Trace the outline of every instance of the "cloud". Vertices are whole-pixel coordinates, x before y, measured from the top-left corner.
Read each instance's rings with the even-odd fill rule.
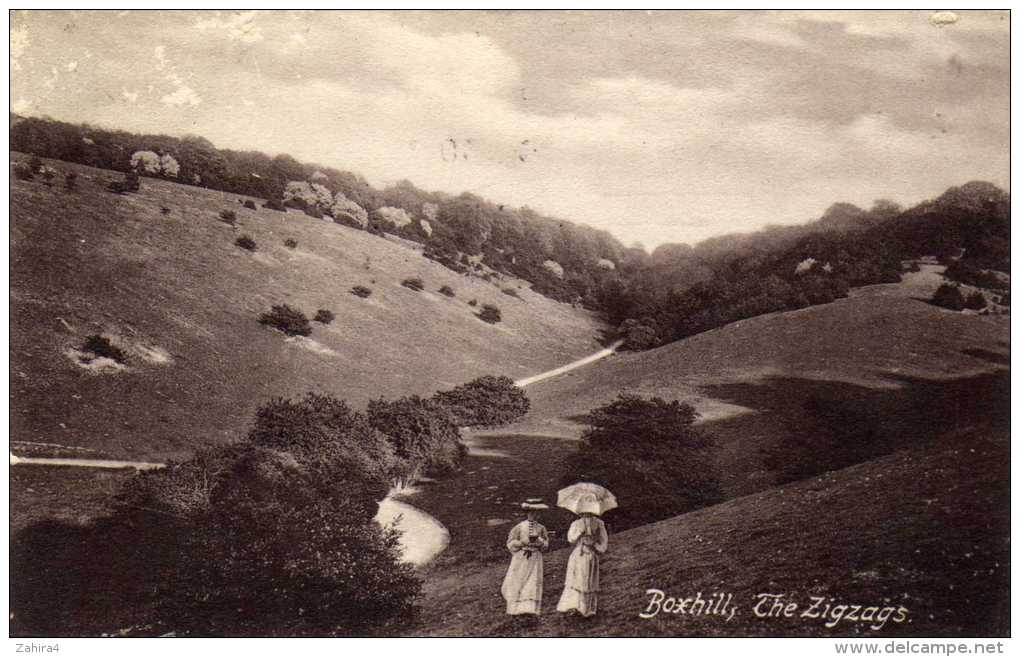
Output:
[[[160,99],[163,104],[170,106],[197,106],[203,101],[193,89],[182,83],[178,83],[176,89],[171,93],[165,95]]]
[[[33,112],[147,133],[200,134],[221,147],[283,153],[362,174],[377,186],[406,178],[427,189],[476,192],[503,204],[522,205],[611,230],[627,242],[693,241],[723,232],[813,219],[839,199],[864,205],[883,195],[908,204],[975,177],[1008,185],[1008,14],[958,12],[958,22],[938,28],[928,21],[931,12],[606,12],[426,12],[135,12],[123,17],[83,12],[77,34],[64,34],[58,14],[30,13],[13,28],[12,95]],[[46,82],[69,61],[84,61],[83,47],[95,52],[94,62],[61,79],[60,94],[47,92]],[[139,112],[132,102],[157,101],[187,111]],[[461,157],[448,157],[443,145],[454,143]]]
[[[23,25],[18,27],[12,27],[10,30],[10,54],[11,66],[13,70],[21,70],[20,59],[25,53],[30,43],[29,33],[27,25]]]
[[[223,18],[218,11],[216,17],[199,19],[195,24],[196,28],[202,31],[212,30],[222,32],[228,39],[245,43],[255,43],[263,40],[262,28],[256,23],[257,11],[247,11],[232,14]]]

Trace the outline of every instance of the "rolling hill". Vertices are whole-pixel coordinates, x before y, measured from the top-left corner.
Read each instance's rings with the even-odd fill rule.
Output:
[[[848,421],[882,425],[879,430],[891,435],[903,430],[930,432],[945,423],[933,409],[966,406],[974,413],[1004,413],[1002,394],[988,394],[989,377],[1009,363],[1009,317],[969,315],[941,309],[926,302],[942,280],[939,265],[923,265],[920,272],[905,274],[903,283],[871,286],[852,290],[848,298],[795,311],[758,316],[649,351],[618,354],[568,374],[534,384],[527,389],[533,408],[527,417],[497,433],[578,438],[583,430],[582,415],[624,392],[690,401],[701,414],[702,425],[715,435],[722,451],[724,487],[729,497],[760,491],[776,482],[762,463],[771,448],[784,438],[806,430],[829,431],[839,427],[820,427],[811,403],[846,409]]]
[[[465,566],[429,578],[414,632],[428,636],[811,636],[834,637],[950,636],[1009,636],[1009,440],[1008,431],[960,433],[853,467],[745,497],[610,536],[609,549],[600,566],[602,587],[598,615],[591,619],[570,618],[553,611],[561,590],[569,549],[559,549],[546,556],[544,614],[535,621],[515,621],[506,616],[498,589],[507,565]],[[718,594],[733,595],[723,614],[654,613],[652,589],[663,591],[666,597],[718,600]],[[754,614],[759,594],[783,594],[783,604],[798,604],[789,618]],[[766,602],[758,610],[765,614],[772,606]]]
[[[139,193],[121,196],[104,190],[120,173],[50,160],[46,164],[60,171],[56,184],[11,179],[11,429],[14,440],[64,445],[122,458],[162,459],[187,456],[196,446],[233,440],[244,432],[259,404],[274,396],[297,396],[309,391],[329,392],[359,407],[373,397],[431,393],[485,374],[523,376],[561,365],[600,348],[595,339],[602,325],[593,315],[533,293],[523,281],[502,277],[489,281],[460,275],[427,259],[406,245],[299,213],[245,209],[238,201],[247,198],[146,177]],[[290,338],[257,322],[259,315],[284,302],[312,317],[320,307],[337,315],[331,324],[314,323],[310,338]],[[88,335],[105,334],[130,357],[125,370],[84,368],[75,352]],[[487,302],[501,308],[503,321],[494,325],[478,320],[476,311]],[[233,244],[240,235],[251,235],[258,247],[252,253]],[[418,293],[400,285],[408,277],[421,277],[426,288]],[[61,183],[65,172],[77,172],[77,191],[66,190]],[[362,299],[348,292],[355,284],[372,288],[372,296]],[[218,219],[221,209],[237,213],[236,228]],[[519,299],[503,293],[503,288],[515,288]],[[446,284],[456,297],[436,292]],[[283,246],[287,239],[297,240],[296,249]]]

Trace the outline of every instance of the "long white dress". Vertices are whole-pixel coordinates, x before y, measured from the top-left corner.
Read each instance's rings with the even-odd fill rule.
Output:
[[[596,614],[599,588],[599,556],[608,549],[608,537],[603,520],[596,517],[582,517],[572,523],[568,532],[568,541],[575,546],[568,560],[564,590],[557,605],[557,611],[564,612],[576,610],[586,617]]]
[[[523,521],[514,527],[508,535],[507,548],[513,556],[500,591],[506,601],[506,613],[511,615],[526,614],[539,614],[541,610],[543,587],[543,557],[542,550],[548,549],[548,536],[546,528],[537,522]]]

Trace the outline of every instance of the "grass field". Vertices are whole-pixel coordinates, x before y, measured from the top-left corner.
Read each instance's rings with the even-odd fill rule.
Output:
[[[427,581],[420,617],[410,631],[431,636],[1005,636],[1009,634],[1009,435],[1001,429],[958,433],[860,465],[760,493],[610,536],[609,549],[600,566],[602,586],[598,615],[589,621],[567,617],[553,611],[562,587],[568,549],[546,555],[544,613],[537,621],[514,621],[505,615],[499,589],[509,555],[499,564],[463,566],[436,574]],[[650,619],[639,616],[650,609],[647,589],[659,589],[676,598],[732,594],[737,613],[728,621],[722,615],[661,613]],[[830,604],[906,608],[905,620],[873,629],[872,624],[843,620],[827,628],[832,619],[800,616],[811,607],[813,595]],[[758,617],[752,612],[760,593],[782,594],[800,606],[792,618]],[[548,519],[550,529],[563,529],[558,519]]]
[[[1009,317],[963,315],[926,303],[941,281],[940,268],[927,265],[900,284],[863,287],[835,303],[748,319],[648,352],[620,354],[526,388],[533,409],[522,421],[500,430],[469,432],[470,455],[461,474],[426,483],[403,499],[443,522],[450,534],[449,548],[423,572],[426,583],[417,618],[393,632],[427,635],[888,636],[978,636],[1009,634]],[[431,392],[486,373],[523,377],[597,351],[598,322],[587,314],[522,290],[522,301],[505,296],[498,285],[456,275],[395,242],[297,214],[244,210],[235,196],[144,179],[141,194],[119,197],[101,190],[116,174],[53,162],[57,168],[78,171],[80,191],[73,193],[35,181],[12,182],[11,388],[12,438],[113,457],[151,460],[186,455],[196,446],[240,437],[258,404],[272,396],[327,390],[360,405],[372,397]],[[553,503],[566,459],[576,448],[583,415],[624,391],[691,402],[702,414],[701,426],[716,438],[726,502],[611,536],[602,571],[604,587],[598,617],[584,622],[553,614],[567,557],[564,536],[570,514],[553,509],[542,517],[553,539],[546,567],[546,615],[535,621],[510,621],[498,592],[508,557],[503,543],[524,498],[540,496]],[[107,511],[113,490],[127,473],[24,468],[12,472],[12,530],[45,516],[79,525]],[[784,594],[804,612],[814,595],[829,604],[906,608],[902,622],[890,621],[879,630],[853,620],[758,618],[751,610],[760,593]],[[866,440],[872,447],[865,461],[784,485],[776,468],[798,455],[781,451],[796,436],[821,446]],[[669,614],[643,619],[652,587],[677,597],[733,594],[734,618]],[[307,312],[330,308],[338,317],[330,326],[315,324],[311,340],[294,340],[256,323],[257,314],[282,301]],[[127,370],[107,375],[84,370],[66,354],[95,331],[109,335],[131,354]],[[503,308],[504,322],[493,327],[474,318],[469,298]],[[232,245],[238,234],[250,234],[260,247],[252,254]],[[45,617],[46,568],[38,594],[27,596]],[[233,228],[216,219],[224,207],[238,212],[240,227]],[[415,293],[399,284],[412,275],[425,279],[426,291]],[[374,289],[368,300],[347,293],[353,284]],[[455,299],[436,293],[441,284],[455,289]],[[282,246],[287,237],[298,241],[295,251]]]
[[[597,334],[602,325],[592,315],[521,288],[519,300],[501,293],[502,286],[528,286],[519,280],[486,281],[456,274],[398,243],[301,214],[244,209],[235,195],[146,178],[139,193],[122,196],[105,192],[105,184],[121,174],[53,161],[54,169],[78,172],[78,191],[36,181],[11,181],[11,432],[14,439],[97,449],[114,457],[152,460],[187,456],[195,446],[232,441],[243,434],[257,406],[273,396],[296,396],[310,390],[333,393],[359,407],[373,397],[431,393],[486,373],[522,377],[555,367],[597,350]],[[93,333],[108,335],[131,357],[126,370],[102,375],[78,366],[71,352]],[[258,316],[280,302],[299,308],[310,318],[320,307],[336,313],[330,325],[314,323],[311,338],[290,338],[257,322]],[[500,306],[504,321],[493,326],[476,318],[470,299]],[[239,249],[233,241],[244,233],[258,243],[255,253]],[[400,286],[401,280],[421,276],[426,290],[417,293]],[[218,220],[223,208],[237,213],[236,228]],[[355,284],[374,290],[367,300],[348,293]],[[437,293],[443,284],[455,290],[455,299]],[[286,238],[298,241],[295,250],[283,246]]]

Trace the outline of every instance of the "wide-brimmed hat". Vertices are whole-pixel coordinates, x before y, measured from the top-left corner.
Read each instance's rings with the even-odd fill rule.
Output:
[[[540,498],[529,498],[521,504],[521,508],[525,510],[546,510],[550,507],[542,502],[544,501]]]

